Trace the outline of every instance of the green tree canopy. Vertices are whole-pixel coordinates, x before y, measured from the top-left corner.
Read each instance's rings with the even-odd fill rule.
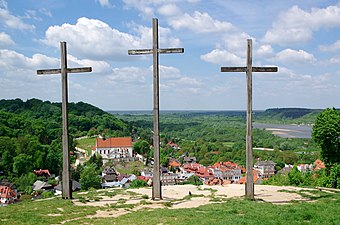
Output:
[[[340,111],[333,108],[334,109],[327,109],[321,112],[317,117],[315,125],[313,127],[312,138],[321,146],[321,155],[322,159],[328,167],[333,164],[340,162]]]
[[[150,145],[147,141],[143,140],[138,140],[140,141],[135,142],[133,146],[134,151],[135,151],[140,154],[145,156],[146,155],[147,155],[150,150]]]
[[[83,190],[87,190],[92,187],[95,188],[100,188],[101,184],[101,179],[99,175],[100,172],[96,165],[97,164],[92,163],[84,167],[82,171],[81,170],[80,179],[81,189]]]

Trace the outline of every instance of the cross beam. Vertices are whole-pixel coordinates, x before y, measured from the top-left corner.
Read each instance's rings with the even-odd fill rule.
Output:
[[[221,72],[246,72],[247,82],[247,121],[246,144],[246,179],[245,194],[246,198],[254,200],[254,190],[253,169],[253,165],[252,142],[252,72],[277,72],[279,68],[275,67],[252,67],[252,40],[248,38],[247,43],[247,62],[246,60],[247,66],[245,67],[221,67]]]
[[[63,160],[62,183],[62,197],[65,199],[72,199],[72,186],[70,178],[70,173],[69,150],[69,141],[68,118],[68,96],[67,73],[71,73],[92,72],[92,67],[76,68],[67,68],[67,55],[66,42],[60,42],[61,52],[61,69],[55,69],[37,70],[37,75],[57,74],[61,73],[62,87],[62,146]]]
[[[159,54],[180,53],[184,53],[184,48],[172,48],[160,49],[158,42],[158,21],[157,17],[152,19],[153,39],[153,48],[151,49],[127,50],[129,55],[136,55],[153,54],[153,93],[154,97],[153,99],[154,107],[153,111],[154,115],[154,129],[153,133],[154,157],[153,181],[152,196],[153,201],[157,199],[162,199],[161,189],[160,174],[160,153],[159,120]]]

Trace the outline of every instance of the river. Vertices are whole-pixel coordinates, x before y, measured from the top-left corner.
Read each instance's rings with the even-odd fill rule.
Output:
[[[269,124],[253,123],[253,128],[262,129],[273,132],[272,133],[272,134],[285,138],[304,138],[311,139],[312,137],[312,126],[310,125],[285,125],[273,124]]]

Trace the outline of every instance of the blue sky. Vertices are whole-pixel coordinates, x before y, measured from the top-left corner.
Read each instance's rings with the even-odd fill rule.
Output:
[[[127,54],[128,49],[151,48],[152,44],[151,23],[153,17],[159,18],[160,48],[181,47],[185,48],[185,54],[160,55],[160,108],[164,110],[221,110],[246,109],[246,88],[245,73],[220,73],[220,66],[245,66],[247,38],[253,39],[253,66],[279,66],[279,73],[253,73],[253,109],[263,109],[277,107],[302,107],[313,108],[340,107],[340,1],[302,0],[252,1],[204,0],[24,0],[0,0],[0,99],[20,98],[25,99],[36,98],[57,102],[61,102],[61,90],[60,75],[36,76],[36,69],[60,68],[60,41],[67,41],[69,67],[93,66],[93,73],[69,74],[69,100],[73,102],[83,101],[107,110],[152,110],[152,56],[131,56]]]

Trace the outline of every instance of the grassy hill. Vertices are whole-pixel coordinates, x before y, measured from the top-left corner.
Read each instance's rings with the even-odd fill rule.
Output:
[[[182,202],[195,201],[195,198],[201,198],[201,195],[185,196],[183,199],[176,201],[169,199],[153,202],[145,195],[140,195],[133,190],[111,189],[98,191],[93,191],[75,194],[75,198],[86,199],[85,203],[76,204],[69,200],[63,200],[59,197],[32,201],[28,200],[1,208],[0,213],[0,224],[34,224],[38,225],[43,224],[144,224],[148,225],[159,224],[167,224],[171,225],[184,224],[192,225],[209,224],[280,224],[338,224],[340,217],[339,209],[340,205],[340,192],[327,192],[316,190],[305,190],[295,193],[304,198],[308,197],[309,201],[300,202],[296,201],[284,204],[274,204],[260,200],[254,201],[250,201],[243,198],[225,198],[226,196],[216,196],[212,190],[208,189],[201,190],[204,192],[211,191],[210,204],[194,208],[176,208],[176,204]],[[103,201],[104,197],[110,199],[116,199],[116,204],[106,204],[103,206],[95,206],[97,202]],[[138,200],[134,203],[126,203],[130,199]],[[93,202],[90,207],[87,201]]]

